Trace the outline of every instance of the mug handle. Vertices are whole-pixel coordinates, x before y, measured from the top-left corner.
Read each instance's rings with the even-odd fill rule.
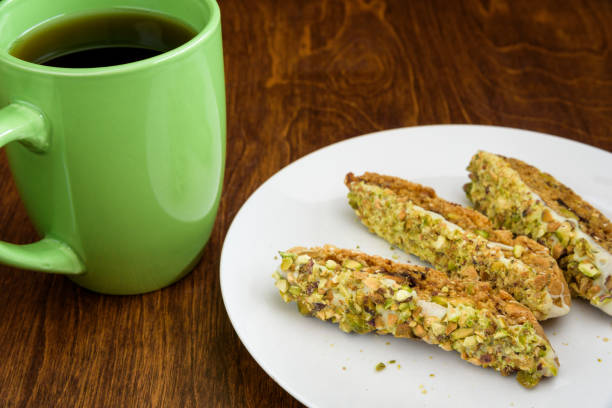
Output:
[[[0,241],[0,263],[15,267],[43,272],[75,275],[85,273],[84,265],[75,252],[65,243],[50,237],[46,237],[41,240],[32,244],[16,245]],[[16,102],[0,109],[0,148],[13,141],[18,141],[34,152],[43,153],[49,149],[49,132],[44,116],[37,110],[21,102]]]

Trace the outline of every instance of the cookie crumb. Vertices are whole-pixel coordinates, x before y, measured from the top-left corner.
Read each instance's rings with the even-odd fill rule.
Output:
[[[342,370],[345,371],[346,371],[346,366],[342,366]]]

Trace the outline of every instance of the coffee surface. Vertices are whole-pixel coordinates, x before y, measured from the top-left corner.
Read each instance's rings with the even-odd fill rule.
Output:
[[[64,17],[43,24],[20,37],[13,45],[10,54],[25,61],[48,66],[70,68],[91,68],[118,65],[138,61],[158,55],[180,46],[194,37],[197,33],[193,28],[178,20],[159,14],[140,11],[109,11]]]

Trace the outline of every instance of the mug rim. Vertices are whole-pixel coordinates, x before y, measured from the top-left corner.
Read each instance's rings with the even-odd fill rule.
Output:
[[[37,64],[23,60],[12,55],[7,51],[0,52],[0,63],[4,63],[16,68],[34,73],[69,77],[73,76],[80,77],[109,76],[107,75],[122,74],[142,70],[175,58],[187,53],[200,44],[204,42],[215,33],[220,25],[220,10],[216,0],[204,0],[209,7],[211,13],[208,20],[202,29],[191,39],[185,43],[177,47],[158,55],[141,60],[124,64],[114,65],[104,67],[86,68],[68,68],[47,66]]]

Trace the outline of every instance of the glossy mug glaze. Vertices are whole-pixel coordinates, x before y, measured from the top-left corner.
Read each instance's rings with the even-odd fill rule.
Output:
[[[32,222],[43,239],[28,246],[0,242],[0,262],[25,269],[64,274],[81,286],[97,292],[113,294],[134,294],[152,291],[171,284],[189,272],[198,260],[211,233],[220,198],[225,164],[225,143],[226,127],[224,78],[219,7],[214,0],[6,0],[0,3],[0,119],[0,145],[5,145],[11,169],[20,194]],[[152,58],[117,66],[81,69],[56,68],[27,63],[8,54],[11,44],[27,30],[53,18],[71,14],[130,9],[160,13],[182,20],[197,30],[198,35],[182,46]]]

